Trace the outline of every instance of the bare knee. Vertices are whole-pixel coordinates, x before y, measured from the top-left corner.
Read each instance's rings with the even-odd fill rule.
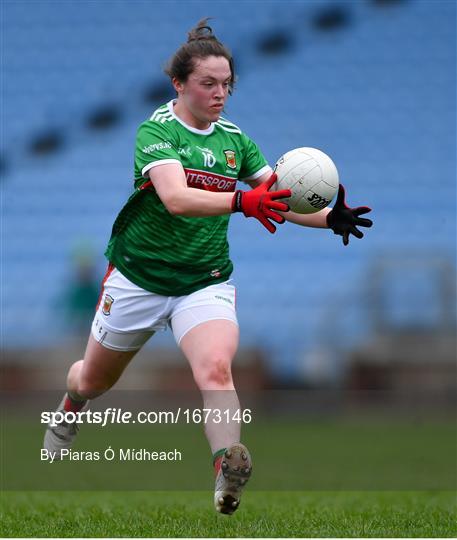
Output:
[[[84,360],[79,360],[72,365],[67,376],[67,388],[72,394],[85,399],[93,399],[99,396],[108,390],[113,384],[103,380],[103,379],[96,380],[86,377],[84,371]]]
[[[231,358],[221,354],[216,354],[200,365],[198,372],[194,372],[194,377],[197,384],[201,389],[214,390],[221,389],[219,390],[233,389],[233,383],[231,369]]]
[[[83,360],[79,360],[71,366],[67,376],[67,388],[75,392],[77,391],[78,382],[79,376],[83,366]]]
[[[109,390],[118,380],[125,368],[136,353],[136,351],[125,352],[121,351],[114,351],[106,348],[94,340],[92,334],[89,338],[84,360],[74,364],[70,372],[73,388],[69,384],[68,388],[71,389],[84,399],[94,399]]]

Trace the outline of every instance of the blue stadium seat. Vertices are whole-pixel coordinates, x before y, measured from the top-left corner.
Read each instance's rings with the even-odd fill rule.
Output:
[[[231,46],[241,65],[238,87],[228,106],[228,117],[255,139],[272,165],[283,152],[298,146],[315,146],[329,153],[336,162],[351,205],[366,204],[373,206],[376,223],[364,242],[353,241],[348,249],[328,231],[300,229],[288,224],[272,237],[256,222],[235,215],[230,226],[230,240],[235,269],[242,345],[263,345],[284,353],[284,368],[293,372],[295,358],[317,346],[332,321],[331,309],[338,310],[350,296],[357,297],[371,260],[387,246],[398,249],[441,250],[452,257],[455,249],[455,5],[451,3],[409,2],[384,11],[366,3],[347,3],[352,23],[338,32],[324,32],[312,27],[310,18],[320,7],[333,4],[327,1],[307,3],[271,1],[259,9],[255,2],[214,2],[163,3],[161,25],[153,25],[159,4],[109,2],[72,4],[6,2],[3,68],[6,75],[4,116],[5,146],[11,157],[11,169],[3,183],[5,288],[4,301],[4,345],[11,346],[53,343],[54,301],[68,274],[71,246],[81,238],[89,238],[101,255],[109,237],[112,221],[132,190],[133,143],[137,126],[156,108],[141,101],[146,86],[163,78],[162,69],[171,52],[185,40],[185,33],[198,18],[211,14],[218,35]],[[280,27],[291,33],[296,45],[285,55],[262,57],[256,46],[259,38]],[[33,136],[50,127],[62,130],[65,140],[60,153],[33,157],[27,149]],[[120,107],[120,121],[109,131],[92,132],[85,124],[93,109],[108,103]],[[360,301],[347,320],[346,344],[364,337],[368,331],[367,316]],[[26,336],[21,325],[25,297],[29,311]],[[413,299],[415,288],[405,288],[401,292]],[[156,343],[170,343],[169,337],[159,336]],[[37,278],[29,278],[32,265]]]

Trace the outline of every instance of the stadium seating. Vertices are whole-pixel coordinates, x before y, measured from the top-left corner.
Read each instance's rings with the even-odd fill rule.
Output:
[[[325,0],[311,3],[273,1],[260,5],[256,2],[135,2],[135,8],[122,2],[4,3],[4,87],[3,148],[9,167],[3,181],[3,338],[5,347],[46,345],[68,337],[58,321],[61,308],[55,302],[71,271],[70,251],[77,241],[88,239],[100,254],[99,271],[104,272],[103,252],[115,216],[131,191],[133,147],[136,127],[158,104],[143,101],[146,87],[163,84],[162,64],[185,38],[186,32],[200,17],[211,14],[217,35],[232,48],[241,74],[226,115],[257,142],[272,165],[283,152],[298,146],[316,146],[329,153],[337,164],[351,204],[372,205],[375,224],[364,242],[353,241],[348,249],[328,231],[303,229],[287,224],[271,237],[257,223],[234,215],[230,225],[231,251],[234,262],[242,343],[281,352],[271,368],[293,377],[305,352],[331,341],[338,334],[343,347],[362,339],[369,330],[365,292],[369,290],[366,274],[373,261],[387,251],[401,254],[410,249],[452,257],[455,249],[455,4],[451,2],[406,2],[382,8],[371,2],[342,4],[349,18],[341,28],[319,29],[311,23],[318,12],[334,4]],[[109,129],[89,130],[86,120],[93,110],[105,104],[116,106],[120,121]],[[52,128],[63,141],[58,151],[34,156],[29,149],[35,137]],[[280,31],[292,37],[289,50],[263,55],[257,45],[267,34]],[[360,299],[349,311],[350,328],[340,322],[352,297]],[[169,337],[157,337],[156,341],[170,343]],[[408,294],[413,298],[417,291],[413,286]]]

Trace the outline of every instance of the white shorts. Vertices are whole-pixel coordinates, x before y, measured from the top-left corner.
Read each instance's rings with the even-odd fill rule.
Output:
[[[231,321],[238,326],[235,307],[236,297],[235,287],[229,281],[209,286],[186,296],[163,296],[144,290],[130,281],[111,264],[103,281],[100,298],[91,330],[94,338],[101,344],[110,349],[122,351],[138,351],[157,330],[164,330],[170,325],[178,345],[185,334],[197,325],[210,320],[223,319]]]

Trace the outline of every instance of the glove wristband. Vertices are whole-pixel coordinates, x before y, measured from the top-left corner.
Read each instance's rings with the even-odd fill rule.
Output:
[[[242,201],[243,191],[241,190],[236,190],[234,194],[231,207],[233,213],[242,211]]]

